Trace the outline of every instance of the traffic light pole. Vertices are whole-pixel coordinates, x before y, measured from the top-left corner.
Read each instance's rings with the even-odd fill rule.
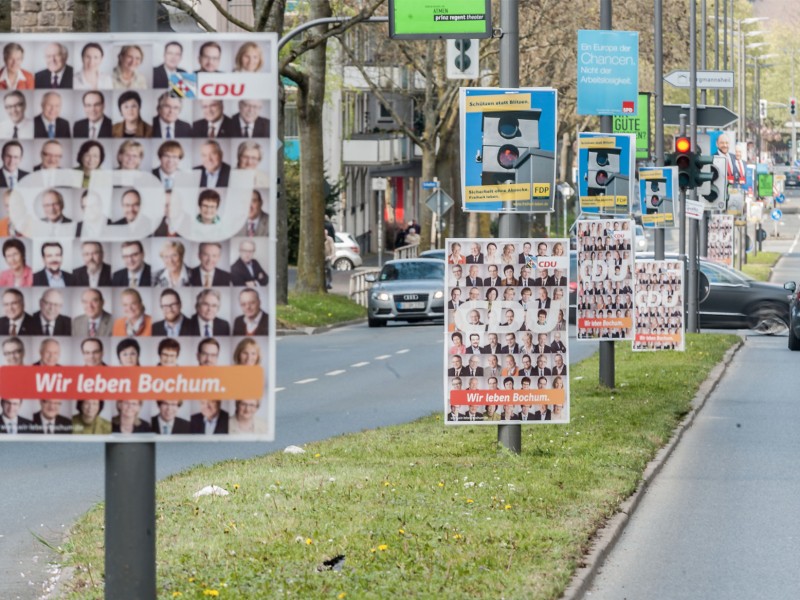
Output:
[[[654,76],[655,116],[655,166],[664,166],[664,141],[663,108],[664,101],[663,92],[663,0],[654,0],[654,62],[655,72]],[[655,240],[654,255],[655,260],[663,260],[665,252],[665,229],[658,226],[655,230],[654,242]]]
[[[698,221],[690,218],[686,223],[688,227],[688,261],[686,294],[687,302],[687,332],[698,333],[698,321],[697,317],[698,301],[697,243]],[[697,152],[697,88],[696,84],[697,74],[697,17],[697,0],[691,0],[690,6],[690,101],[689,120],[692,152]],[[690,194],[692,201],[697,201],[698,195],[697,187],[692,187]]]
[[[519,88],[519,0],[500,0],[500,26],[501,30],[500,47],[499,84],[501,88]],[[521,453],[521,425],[498,425],[498,444],[515,454]],[[521,216],[502,212],[499,217],[499,237],[504,238],[517,238],[521,236],[522,223]]]

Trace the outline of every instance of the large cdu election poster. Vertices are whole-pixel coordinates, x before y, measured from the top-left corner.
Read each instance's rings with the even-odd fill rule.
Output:
[[[28,35],[4,46],[6,61],[0,141],[2,153],[0,224],[0,290],[3,300],[0,336],[4,358],[0,367],[0,440],[270,440],[274,438],[274,290],[270,280],[275,266],[275,187],[277,103],[277,37],[273,34],[92,34]]]
[[[685,329],[683,305],[683,262],[675,260],[636,260],[635,265],[636,270],[634,291],[635,295],[634,338],[632,348],[635,351],[673,350],[685,351]]]
[[[449,299],[445,321],[445,422],[449,424],[507,424],[521,421],[540,422],[569,422],[568,334],[569,260],[567,239],[535,238],[531,239],[447,239],[448,269],[445,288]]]

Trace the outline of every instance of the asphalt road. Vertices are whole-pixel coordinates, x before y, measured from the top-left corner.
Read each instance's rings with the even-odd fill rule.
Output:
[[[157,444],[157,477],[162,478],[195,465],[276,452],[291,444],[300,445],[340,434],[407,422],[443,409],[443,346],[445,338],[441,325],[394,325],[374,330],[361,323],[313,336],[287,336],[277,340],[277,391],[276,440],[272,443],[201,443]],[[31,533],[58,543],[70,523],[104,497],[104,451],[103,444],[40,443],[3,444],[2,493],[0,500],[0,598],[38,598],[50,556]],[[584,358],[596,350],[597,343],[573,342],[570,346],[571,363]]]

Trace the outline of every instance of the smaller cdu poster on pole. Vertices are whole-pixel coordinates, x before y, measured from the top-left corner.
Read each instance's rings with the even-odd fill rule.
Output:
[[[632,247],[634,221],[626,219],[587,219],[577,221],[578,272],[576,305],[577,327],[577,340],[631,340],[633,333],[632,319],[633,301],[633,277],[634,257]]]
[[[557,91],[550,88],[501,89],[497,88],[460,88],[461,165],[464,211],[516,213],[552,212],[555,190],[557,102]]]
[[[677,180],[677,167],[639,167],[639,193],[643,228],[670,228],[675,227],[675,216],[677,212],[679,190]]]
[[[480,423],[494,425],[520,422],[569,422],[568,331],[570,264],[568,239],[528,238],[523,239],[447,239],[448,269],[445,288],[448,300],[445,318],[445,421],[448,425]]]
[[[637,114],[638,84],[638,31],[582,30],[578,31],[577,74],[577,94],[578,98],[577,113],[581,115],[616,116]]]
[[[633,351],[673,350],[685,351],[685,333],[683,309],[683,265],[681,261],[654,260],[637,260],[635,278],[635,310]]]
[[[580,211],[586,213],[617,215],[630,215],[630,201],[633,195],[633,175],[635,171],[635,136],[628,134],[613,134],[580,132],[578,136],[579,150],[578,164],[579,168],[579,191]]]
[[[734,216],[729,214],[709,214],[708,237],[708,245],[707,258],[713,261],[730,267],[733,266],[733,257],[734,243],[733,239],[734,223]]]

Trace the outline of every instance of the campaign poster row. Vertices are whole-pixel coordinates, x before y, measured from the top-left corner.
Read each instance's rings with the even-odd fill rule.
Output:
[[[576,306],[577,340],[633,340],[633,328],[634,242],[635,221],[626,219],[591,219],[577,221],[577,257],[578,269]]]
[[[4,303],[0,323],[0,440],[96,441],[211,440],[271,441],[275,434],[275,296],[274,283],[277,140],[278,40],[276,34],[67,34],[32,34],[4,46],[5,66],[2,77],[5,120],[0,119],[0,146],[3,150],[0,220],[0,294]]]
[[[531,213],[552,212],[555,192],[557,107],[557,90],[550,88],[460,88],[460,117],[462,194],[464,211],[509,213]]]
[[[715,262],[731,267],[733,266],[734,242],[734,215],[728,214],[710,214],[708,229],[708,243],[707,258]]]
[[[468,424],[509,424],[524,421],[539,423],[569,421],[568,326],[570,264],[568,239],[526,238],[522,239],[448,239],[445,244],[449,251],[446,281],[447,306],[445,324],[444,420],[449,425]]]
[[[633,351],[673,350],[678,351],[685,351],[685,333],[683,304],[683,266],[681,261],[653,260],[636,260],[635,287],[634,332]]]

